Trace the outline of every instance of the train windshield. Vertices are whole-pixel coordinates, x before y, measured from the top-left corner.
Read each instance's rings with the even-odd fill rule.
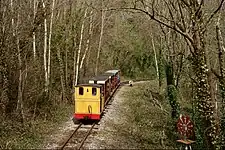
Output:
[[[96,88],[92,88],[92,94],[94,97],[97,93],[97,89]]]

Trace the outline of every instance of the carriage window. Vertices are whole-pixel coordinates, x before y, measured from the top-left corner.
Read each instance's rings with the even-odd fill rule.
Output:
[[[97,89],[96,88],[92,88],[92,95],[95,96],[97,92]]]
[[[79,87],[79,95],[83,95],[84,91],[83,87]]]

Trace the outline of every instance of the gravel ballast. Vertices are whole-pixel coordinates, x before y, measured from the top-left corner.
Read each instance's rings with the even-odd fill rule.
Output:
[[[141,81],[139,82],[135,82],[131,88],[128,84],[122,86],[117,90],[106,109],[105,112],[97,126],[98,127],[88,138],[83,147],[85,149],[144,149],[157,149],[168,149],[174,148],[175,140],[171,140],[172,138],[168,138],[165,133],[168,129],[167,124],[169,121],[169,114],[164,112],[168,111],[168,105],[166,101],[158,101],[162,107],[159,107],[153,103],[151,97],[145,97],[143,93],[148,89],[155,91],[157,87],[155,81]],[[70,132],[76,128],[71,119],[60,127],[55,135],[51,135],[50,141],[45,148],[52,149],[58,148],[61,141],[67,137]]]

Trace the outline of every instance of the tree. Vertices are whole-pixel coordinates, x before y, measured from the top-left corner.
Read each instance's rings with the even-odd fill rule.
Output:
[[[87,14],[87,8],[86,8],[84,13],[84,17],[81,27],[80,35],[80,39],[78,51],[77,57],[76,68],[76,73],[75,86],[78,84],[78,80],[79,70],[80,56],[81,51],[82,47],[83,36],[84,26],[85,21]]]
[[[96,76],[98,72],[98,66],[100,55],[101,48],[102,44],[102,40],[103,36],[104,28],[105,14],[106,16],[105,12],[106,13],[103,9],[104,5],[103,0],[102,1],[102,5],[101,3],[102,8],[101,13],[101,27],[99,39],[98,48],[96,61],[95,74]]]
[[[217,76],[219,80],[219,84],[222,101],[221,99],[221,121],[220,125],[221,129],[221,133],[220,137],[221,145],[224,145],[225,133],[225,83],[224,78],[225,74],[224,69],[224,54],[225,50],[223,40],[223,36],[222,38],[220,27],[221,11],[220,11],[217,22],[216,27],[216,34],[218,49],[219,68],[220,74],[217,73],[213,70],[212,70],[216,76]],[[224,146],[221,147],[224,148]]]
[[[48,68],[47,61],[47,21],[46,16],[47,18],[46,13],[46,9],[44,0],[42,0],[42,3],[45,14],[44,12],[45,19],[44,17],[44,55],[43,53],[44,60],[44,64],[45,78],[45,92],[48,93],[48,73],[47,66]]]
[[[190,48],[190,51],[192,55],[192,61],[193,69],[195,74],[194,79],[195,79],[196,95],[196,102],[198,114],[198,118],[202,121],[200,134],[204,137],[204,132],[206,133],[206,137],[204,140],[204,145],[207,145],[208,148],[215,148],[218,143],[218,129],[219,131],[218,122],[218,117],[215,108],[215,101],[212,101],[210,90],[209,78],[208,74],[209,68],[207,61],[205,43],[206,43],[205,36],[207,31],[207,27],[214,17],[222,7],[224,0],[221,0],[219,4],[211,14],[205,19],[206,14],[204,10],[205,4],[207,2],[195,0],[189,1],[151,1],[145,0],[143,1],[135,1],[131,2],[132,7],[124,7],[119,9],[126,10],[132,10],[141,12],[147,15],[154,21],[165,26],[182,35],[185,39]],[[166,6],[167,12],[169,16],[160,12],[160,6]]]

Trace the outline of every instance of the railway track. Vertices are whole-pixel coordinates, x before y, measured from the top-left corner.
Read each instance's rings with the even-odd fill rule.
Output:
[[[87,129],[87,127],[85,127],[83,123],[80,123],[72,133],[69,137],[69,139],[68,137],[60,148],[60,150],[61,150],[65,149],[68,144],[72,139],[75,140],[81,140],[81,142],[76,143],[78,144],[72,145],[74,146],[72,147],[77,149],[79,150],[81,149],[88,137],[90,135],[96,124],[97,123],[93,123],[90,128],[86,131],[85,130],[86,134],[83,134],[83,131],[82,134],[83,135],[85,135],[81,137],[77,137],[75,136],[79,134],[77,134],[79,131],[80,128],[81,130],[82,124],[85,128],[82,129]],[[77,146],[75,147],[74,147],[75,145]]]
[[[80,150],[84,144],[88,137],[90,135],[96,124],[97,123],[93,123],[91,126],[91,127],[86,126],[82,123],[80,123],[72,133],[64,142],[62,146],[61,145],[60,150],[67,149],[65,148],[70,148],[71,150],[71,148]],[[111,105],[112,101],[112,100],[114,96],[119,90],[121,87],[129,83],[129,81],[125,81],[121,82],[119,86],[116,89],[109,98],[109,100],[106,105],[105,110],[103,114],[104,117],[104,115],[107,111],[108,108],[109,110],[109,107],[107,106]],[[79,133],[78,133],[81,128],[85,130],[88,130],[84,132],[86,133],[84,135],[83,131],[81,134],[80,132],[80,135],[82,135],[82,137],[78,137],[75,135],[78,135]],[[136,82],[143,81],[143,79],[141,80],[133,80],[133,82]],[[67,147],[68,145],[68,143],[72,143],[72,146]],[[79,142],[76,141],[76,142],[73,140],[78,140]],[[146,81],[148,80],[147,78]],[[83,128],[82,127],[83,125]]]

